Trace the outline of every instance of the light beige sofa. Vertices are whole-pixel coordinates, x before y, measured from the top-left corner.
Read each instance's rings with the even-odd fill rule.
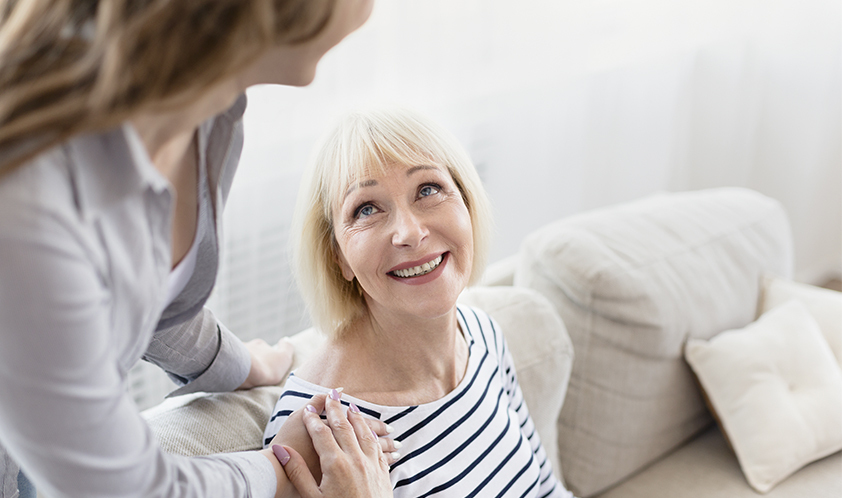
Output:
[[[483,286],[467,290],[460,300],[483,308],[498,320],[511,347],[526,400],[556,471],[576,495],[609,498],[753,497],[759,495],[747,484],[737,460],[713,420],[682,353],[687,338],[710,339],[725,330],[742,327],[755,320],[762,305],[764,286],[770,275],[788,279],[792,270],[792,240],[786,215],[778,202],[744,189],[717,189],[705,191],[662,195],[567,218],[536,231],[524,241],[518,254],[489,267]],[[144,413],[160,441],[170,451],[191,455],[259,448],[264,424],[279,393],[278,386],[237,393],[198,395],[172,399]],[[806,466],[775,487],[766,497],[842,497],[842,453],[836,453]],[[310,329],[294,337],[298,364],[318,344],[319,336]]]

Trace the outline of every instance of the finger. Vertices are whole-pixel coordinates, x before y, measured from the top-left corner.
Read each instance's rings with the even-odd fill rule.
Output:
[[[293,484],[300,495],[304,498],[318,498],[322,496],[321,492],[303,457],[296,451],[292,447],[284,447],[290,459],[283,465],[284,470],[289,480]]]
[[[378,437],[365,421],[358,408],[355,404],[351,403],[347,412],[347,419],[353,428],[362,451],[367,455],[372,457],[382,452],[382,448],[378,442]]]
[[[285,352],[289,352],[291,355],[294,351],[294,344],[290,341],[288,337],[283,337],[272,347],[278,351]]]
[[[340,401],[340,394],[336,389],[332,389],[329,395],[325,401],[325,410],[328,424],[333,433],[336,442],[343,451],[348,452],[359,451],[359,445],[355,431],[349,422]],[[372,441],[374,436],[370,434],[369,437]]]
[[[386,437],[378,438],[378,442],[381,449],[382,453],[386,455],[390,464],[396,462],[400,457],[400,448],[402,447],[402,443],[398,441],[391,438]]]
[[[322,421],[313,405],[308,404],[303,413],[304,424],[311,439],[315,450],[318,455],[320,460],[326,455],[342,451],[335,438],[332,429]]]
[[[328,395],[324,394],[314,395],[307,403],[315,408],[317,414],[323,413],[325,409],[325,401]]]
[[[245,344],[251,344],[261,346],[268,346],[268,344],[264,339],[260,338],[256,338],[249,341]]]
[[[379,436],[382,437],[392,433],[394,429],[390,426],[380,420],[368,418],[364,418],[365,423]]]

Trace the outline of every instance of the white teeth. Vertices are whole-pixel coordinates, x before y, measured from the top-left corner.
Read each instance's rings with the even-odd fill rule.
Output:
[[[411,268],[400,270],[396,270],[393,272],[397,277],[406,278],[427,274],[437,268],[443,259],[443,254],[427,263]]]

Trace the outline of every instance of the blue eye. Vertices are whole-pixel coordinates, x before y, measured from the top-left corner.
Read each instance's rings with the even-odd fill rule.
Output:
[[[440,186],[433,184],[429,184],[423,186],[419,191],[419,197],[425,197],[436,194],[441,190]]]
[[[370,204],[366,204],[361,206],[356,210],[355,215],[357,218],[369,216],[375,213],[375,207]]]

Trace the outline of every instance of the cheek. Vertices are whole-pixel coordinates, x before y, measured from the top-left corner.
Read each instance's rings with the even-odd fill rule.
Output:
[[[349,250],[347,239],[347,237],[342,237],[334,231],[334,240],[335,247],[334,251],[335,257],[335,262],[339,268],[344,278],[349,281],[353,280],[355,274],[351,263],[353,254]]]
[[[456,237],[457,241],[464,250],[463,252],[468,256],[472,256],[473,252],[473,228],[470,215],[467,210],[467,208],[463,205],[457,212],[452,226],[457,230],[458,234]]]
[[[340,266],[346,279],[351,280],[356,276],[358,280],[364,279],[372,259],[369,255],[372,246],[368,232],[363,231],[355,232],[350,231],[343,234],[341,240],[338,238],[338,245],[340,249]]]

